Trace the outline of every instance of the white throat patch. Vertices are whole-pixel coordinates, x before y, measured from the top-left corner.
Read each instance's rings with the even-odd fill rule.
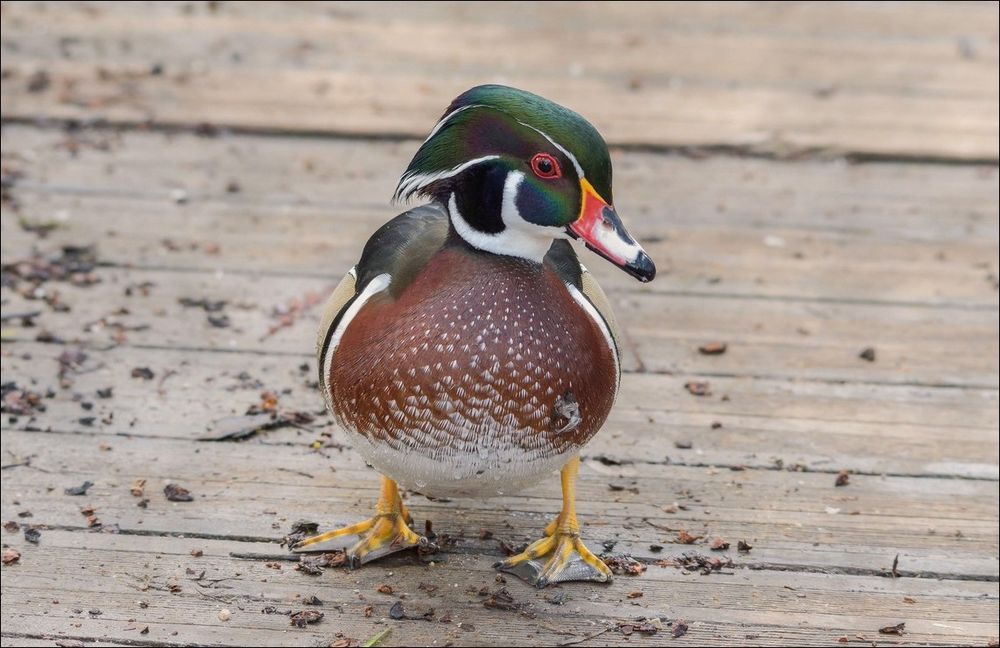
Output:
[[[504,230],[497,233],[487,233],[476,230],[468,223],[459,211],[455,194],[451,194],[447,204],[450,219],[457,233],[468,243],[475,248],[500,255],[520,257],[536,262],[540,264],[555,238],[569,238],[561,228],[536,225],[525,220],[517,209],[516,200],[519,186],[524,179],[524,173],[512,170],[505,179],[500,216],[504,224]]]

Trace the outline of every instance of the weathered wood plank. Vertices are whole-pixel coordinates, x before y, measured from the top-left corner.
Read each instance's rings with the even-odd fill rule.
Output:
[[[964,241],[971,236],[996,241],[997,205],[990,199],[998,183],[995,165],[953,166],[894,163],[845,164],[837,161],[802,160],[783,162],[740,157],[688,157],[612,149],[615,166],[616,203],[633,227],[667,226],[685,228],[712,225],[757,230],[768,227],[863,234],[874,239]],[[396,142],[244,135],[201,136],[95,128],[76,132],[50,128],[42,129],[4,124],[3,150],[11,183],[34,190],[170,200],[175,189],[184,189],[191,200],[232,201],[244,207],[278,205],[288,209],[303,205],[329,209],[331,222],[354,218],[357,208],[385,209],[399,175],[419,144],[419,140]],[[238,185],[238,192],[226,188],[232,180]]]
[[[25,634],[12,632],[0,635],[0,646],[22,647],[47,646],[45,647],[58,646],[57,642],[71,643],[75,640],[70,638],[66,632],[49,635],[36,631],[36,634]],[[89,636],[85,645],[97,648],[127,646],[131,644],[99,640],[93,640]]]
[[[585,450],[588,456],[602,455],[621,461],[650,461],[723,466],[773,467],[779,465],[819,471],[849,470],[871,474],[932,475],[998,479],[997,391],[876,385],[859,386],[743,378],[712,378],[716,396],[697,399],[682,388],[689,376],[625,374],[622,392],[604,429]],[[25,343],[6,347],[0,361],[4,375],[35,391],[55,395],[44,400],[46,412],[5,423],[14,428],[190,439],[221,434],[218,421],[244,413],[267,390],[279,395],[282,410],[318,413],[315,428],[268,431],[256,437],[266,443],[306,445],[323,438],[320,433],[332,431],[340,443],[349,442],[323,413],[324,405],[313,383],[315,362],[304,357],[206,353],[198,351],[120,347],[90,354],[85,373],[71,375],[73,387],[61,390],[58,379],[58,358],[66,349],[60,346]],[[128,377],[134,367],[148,367],[155,373],[152,382]],[[97,391],[111,386],[114,390],[110,400],[97,398]],[[691,441],[691,451],[676,448]]]
[[[646,290],[825,300],[874,301],[991,307],[996,305],[997,247],[997,170],[894,165],[793,164],[741,159],[694,160],[629,152],[618,157],[618,206],[661,268],[661,277]],[[395,210],[383,205],[397,171],[405,167],[412,145],[251,137],[209,139],[151,134],[87,135],[109,143],[110,150],[67,151],[63,133],[9,127],[4,130],[4,161],[16,184],[10,191],[22,208],[3,209],[3,258],[22,255],[36,240],[17,226],[18,221],[62,223],[50,236],[50,243],[97,241],[107,261],[144,266],[300,273],[333,277],[355,262],[362,243]],[[599,261],[589,264],[610,290],[637,290],[637,283]],[[178,206],[171,196],[176,190],[189,202]],[[215,254],[205,254],[206,243],[219,245]],[[239,193],[225,191],[230,182],[238,183]]]
[[[996,243],[988,240],[878,242],[865,235],[799,231],[777,227],[754,231],[735,226],[677,229],[659,219],[662,224],[645,223],[636,229],[651,242],[645,246],[662,268],[657,282],[643,287],[595,257],[589,264],[609,290],[766,297],[776,299],[917,304],[982,308],[995,307],[999,296],[993,285]],[[20,211],[3,210],[3,256],[8,261],[34,246],[46,249],[83,240],[98,242],[103,260],[110,263],[162,268],[244,271],[254,269],[266,274],[284,273],[332,277],[356,263],[365,239],[395,212],[386,208],[352,209],[351,219],[341,218],[331,224],[331,208],[262,206],[227,202],[177,206],[168,203],[116,198],[40,195],[23,191]],[[62,222],[43,242],[21,230],[20,223]]]
[[[240,127],[313,132],[423,135],[454,95],[477,82],[500,80],[538,91],[586,112],[613,142],[677,146],[732,146],[781,155],[817,149],[866,154],[993,160],[997,159],[998,45],[988,27],[997,21],[997,6],[987,3],[954,10],[937,5],[802,9],[779,4],[730,8],[724,21],[686,5],[655,9],[641,5],[579,9],[557,5],[486,11],[494,20],[446,3],[415,9],[406,4],[359,9],[351,5],[262,11],[219,5],[212,10],[185,5],[144,6],[90,5],[70,6],[14,3],[3,11],[6,79],[0,98],[4,116],[32,119],[39,116],[196,124],[209,121]],[[27,92],[30,75],[44,69],[51,83],[35,92]],[[756,28],[733,29],[741,20],[745,15]],[[172,36],[179,29],[187,35],[181,42]]]
[[[532,613],[484,611],[478,590],[498,588],[486,560],[463,556],[432,566],[415,567],[407,558],[390,559],[386,567],[350,573],[332,570],[319,577],[307,577],[284,564],[280,570],[267,567],[264,562],[235,561],[227,555],[235,543],[240,550],[268,549],[267,545],[209,540],[50,532],[46,546],[26,547],[22,565],[5,569],[4,596],[10,603],[14,620],[7,632],[28,631],[125,638],[148,625],[148,640],[230,646],[235,637],[245,636],[271,643],[329,642],[336,631],[361,640],[391,626],[387,646],[451,641],[485,646],[504,641],[557,643],[587,636],[615,622],[642,616],[662,616],[669,621],[684,618],[692,628],[688,641],[734,643],[738,645],[773,645],[788,641],[833,642],[839,635],[860,632],[875,635],[879,626],[905,618],[909,640],[939,645],[988,637],[995,626],[986,621],[997,604],[990,584],[961,581],[930,582],[922,580],[738,571],[735,575],[704,577],[653,567],[641,578],[624,578],[609,587],[586,585],[564,589],[567,602],[559,607],[545,600],[546,594],[512,581],[506,585]],[[260,613],[269,604],[281,610],[302,609],[301,598],[316,595],[327,618],[315,626],[291,631],[285,615]],[[388,608],[401,598],[412,615],[434,607],[437,617],[451,616],[449,624],[388,620]],[[73,564],[69,572],[79,574],[70,585],[55,583],[47,567]],[[601,636],[598,645],[628,644],[616,629]],[[374,591],[387,580],[396,590],[391,596]],[[217,612],[224,607],[233,613],[229,622],[219,622]],[[644,592],[640,601],[623,597],[627,590]],[[422,582],[439,586],[429,594],[417,585]],[[60,586],[58,604],[47,593]],[[103,614],[90,616],[96,600]],[[201,558],[190,557],[192,548],[204,551]],[[366,619],[363,609],[370,604],[374,614]],[[180,586],[175,593],[166,591],[171,582]],[[161,557],[154,562],[148,558],[153,550]],[[795,624],[779,619],[787,612]],[[204,570],[202,582],[193,579]]]
[[[704,547],[673,544],[680,528],[701,536],[749,540],[755,549],[741,561],[764,568],[882,573],[898,553],[902,569],[911,574],[927,573],[996,580],[998,565],[988,553],[997,543],[996,483],[983,481],[903,477],[855,477],[852,487],[836,488],[830,475],[757,470],[734,472],[660,464],[605,465],[589,460],[577,486],[584,534],[594,543],[615,542],[617,549],[655,560],[650,544],[667,544],[677,551]],[[378,492],[375,475],[355,453],[332,451],[331,457],[302,448],[278,448],[253,444],[210,444],[196,447],[183,440],[97,438],[78,435],[42,435],[51,442],[39,448],[38,433],[6,431],[3,444],[6,456],[32,457],[31,466],[5,470],[3,504],[8,518],[25,508],[35,513],[32,523],[84,529],[83,503],[97,507],[102,520],[129,532],[202,534],[250,538],[279,539],[292,520],[307,518],[344,524],[366,516]],[[514,543],[530,539],[557,511],[561,495],[555,477],[535,487],[494,499],[433,502],[415,494],[407,502],[418,520],[432,517],[436,529],[462,538],[457,550],[480,555],[500,552],[496,540],[476,541],[480,527]],[[163,499],[162,486],[171,480],[190,488],[197,498],[192,503],[172,504]],[[148,508],[140,508],[129,490],[135,478],[147,479]],[[85,498],[67,497],[62,491],[87,479],[95,484]],[[662,507],[675,501],[686,508],[666,514]],[[624,484],[637,492],[610,490],[608,483]]]
[[[613,625],[642,615],[689,622],[689,642],[735,645],[810,645],[852,641],[941,645],[985,644],[999,633],[998,612],[998,230],[996,4],[729,4],[724,11],[705,4],[329,4],[6,3],[2,4],[4,201],[0,222],[3,263],[67,244],[98,244],[101,283],[85,289],[49,282],[72,309],[66,314],[2,289],[3,315],[42,309],[34,328],[4,319],[3,378],[52,395],[36,418],[3,416],[0,518],[41,526],[40,545],[3,532],[23,558],[3,569],[3,645],[50,645],[59,639],[88,644],[330,644],[338,631],[360,640],[392,627],[387,644],[550,644],[583,639],[583,646],[665,642],[669,627],[650,639],[626,638]],[[610,545],[649,561],[707,547],[676,544],[677,529],[754,544],[751,553],[724,552],[736,562],[731,574],[705,576],[652,566],[641,578],[619,578],[611,587],[567,586],[561,608],[513,578],[506,585],[536,616],[484,609],[478,589],[499,587],[490,564],[502,554],[499,543],[533,540],[560,505],[557,479],[491,500],[432,501],[407,493],[415,517],[458,539],[431,568],[404,554],[354,573],[331,570],[318,579],[229,553],[282,554],[275,542],[296,518],[343,524],[369,515],[376,479],[325,415],[309,426],[268,431],[241,443],[195,443],[221,417],[242,413],[269,388],[288,410],[321,411],[311,356],[315,311],[268,337],[272,307],[327,289],[353,261],[370,231],[395,212],[385,204],[397,174],[453,93],[501,77],[579,108],[615,142],[616,204],[662,268],[658,282],[642,287],[595,259],[590,264],[625,317],[629,349],[622,395],[604,430],[585,451],[579,489],[583,535],[594,550]],[[237,137],[28,126],[38,116],[189,127],[204,122],[262,133]],[[780,158],[816,154],[919,159],[922,164],[846,164],[836,161],[681,157],[642,150],[707,146]],[[262,607],[298,608],[310,593],[323,599],[324,622],[298,631]],[[178,305],[180,297],[227,299],[228,328],[211,327],[201,309]],[[68,388],[58,386],[58,356],[81,343],[89,357]],[[433,608],[452,623],[388,620],[389,605],[402,597],[410,614]],[[193,489],[195,502],[171,504],[161,494],[168,480]],[[82,505],[93,505],[111,534],[87,530]],[[682,387],[691,378],[709,379],[713,395],[697,399]],[[62,224],[44,240],[21,228],[20,221]],[[696,346],[715,339],[730,343],[725,356],[701,356]],[[44,328],[70,341],[70,346],[30,342]],[[135,478],[146,478],[147,509],[128,490]],[[877,628],[902,621],[907,635],[885,638]],[[85,498],[62,493],[87,479],[96,483]],[[317,139],[277,136],[281,131],[349,136]],[[852,470],[848,487],[832,485],[839,469]],[[151,367],[154,380],[130,377],[133,367]],[[878,352],[874,364],[856,357],[869,344]],[[902,579],[884,577],[898,555]],[[991,162],[942,166],[928,160]],[[392,581],[395,596],[374,591]]]
[[[999,318],[996,311],[871,304],[811,303],[760,298],[734,299],[703,295],[667,295],[644,293],[608,295],[639,358],[626,356],[626,368],[660,372],[763,377],[997,388]],[[311,357],[322,303],[335,285],[331,280],[270,275],[197,273],[112,268],[98,270],[99,284],[84,287],[48,283],[47,289],[59,291],[61,301],[72,307],[67,312],[45,312],[35,323],[61,339],[101,345],[123,340],[139,345],[287,353]],[[271,314],[295,301],[315,304],[289,325],[269,335],[280,319]],[[4,313],[37,311],[39,303],[4,287]],[[721,356],[705,356],[696,351],[699,345],[712,340],[727,341],[730,349]],[[186,306],[184,299],[226,301],[224,310],[206,314],[202,308]],[[868,346],[878,349],[875,363],[857,357]],[[228,327],[211,323],[206,315],[228,317]],[[148,285],[149,296],[133,288],[129,297],[124,293],[129,286]],[[34,328],[18,334],[34,339]]]

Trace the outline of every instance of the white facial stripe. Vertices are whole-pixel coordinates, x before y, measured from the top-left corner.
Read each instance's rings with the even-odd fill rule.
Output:
[[[568,158],[573,164],[580,180],[585,177],[584,172],[576,157],[542,130],[523,122],[517,121],[521,124],[526,127],[536,131],[540,134]]]
[[[584,172],[576,157],[546,133],[538,128],[519,120],[515,120],[522,125],[536,131],[544,137],[568,158],[571,160],[578,175],[581,179],[585,177]],[[471,108],[484,107],[489,107],[482,104],[471,104],[460,107],[444,116],[435,126],[424,142],[425,143],[434,137],[441,128],[454,116],[463,111]]]
[[[479,231],[470,226],[459,211],[454,193],[449,197],[448,208],[451,221],[457,233],[468,243],[475,248],[504,256],[515,256],[541,263],[551,244],[553,238],[559,238],[559,233],[555,229],[529,223],[522,218],[517,210],[515,200],[518,186],[524,177],[522,173],[512,172],[507,177],[505,181],[501,215],[505,227],[503,231],[491,234]]]
[[[519,188],[525,177],[521,172],[514,171],[509,173],[505,179],[502,199],[501,212],[501,219],[508,229],[518,221],[523,221],[518,208],[516,204],[516,200]]]
[[[482,161],[499,157],[495,155],[481,157],[449,170],[428,174],[416,174],[404,175],[401,179],[393,197],[393,202],[398,202],[407,198],[420,189],[434,182],[457,174],[472,164]],[[539,128],[515,119],[518,123],[539,133],[570,160],[580,179],[585,177],[584,171],[575,156],[568,150]],[[471,108],[491,108],[483,104],[469,104],[458,108],[449,113],[439,120],[421,146],[429,141],[456,115]]]
[[[590,301],[577,287],[570,283],[566,283],[567,290],[573,298],[587,313],[597,324],[603,334],[610,349],[615,364],[616,386],[616,394],[620,381],[620,370],[618,348],[615,342],[608,325],[598,311]]]
[[[372,279],[361,294],[357,296],[351,305],[343,315],[332,335],[323,360],[324,374],[324,381],[329,379],[334,353],[345,331],[352,320],[373,295],[386,289],[391,284],[391,274],[383,273]],[[323,396],[328,397],[329,391],[328,385]],[[356,272],[353,268],[351,272]]]
[[[423,188],[435,182],[457,175],[473,165],[486,161],[499,158],[499,155],[490,155],[470,160],[450,169],[428,174],[405,174],[401,179],[394,196],[394,201],[399,201],[404,199]]]

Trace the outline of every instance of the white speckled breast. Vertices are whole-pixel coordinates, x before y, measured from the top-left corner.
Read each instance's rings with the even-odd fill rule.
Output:
[[[518,259],[447,247],[435,255],[396,300],[386,292],[375,295],[347,325],[332,361],[327,381],[331,405],[344,426],[353,434],[356,447],[375,468],[409,488],[434,496],[461,495],[489,496],[509,492],[538,481],[541,476],[558,468],[598,431],[608,414],[616,394],[617,359],[598,323],[577,304],[557,275],[550,268]],[[569,430],[556,408],[556,400],[571,395],[579,405],[580,423]]]

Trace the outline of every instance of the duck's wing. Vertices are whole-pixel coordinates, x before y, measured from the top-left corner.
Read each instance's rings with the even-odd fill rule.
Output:
[[[325,396],[327,392],[325,383],[336,347],[346,327],[356,314],[373,295],[386,290],[396,296],[407,286],[431,257],[444,244],[448,231],[447,212],[439,204],[429,204],[411,210],[397,216],[378,229],[367,242],[358,263],[345,275],[328,299],[323,310],[316,343],[320,387]]]

